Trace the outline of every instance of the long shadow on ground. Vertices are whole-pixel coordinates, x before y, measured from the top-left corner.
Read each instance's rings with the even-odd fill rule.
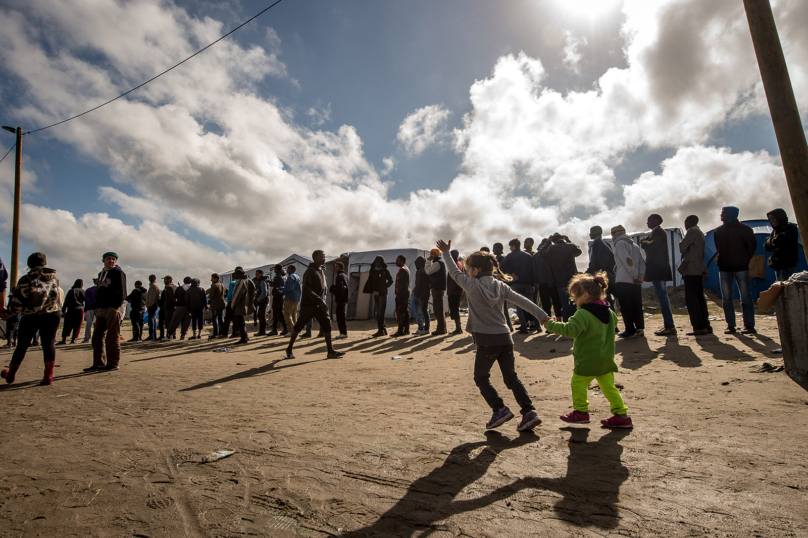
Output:
[[[487,440],[483,442],[467,443],[454,448],[441,467],[412,483],[403,497],[371,525],[342,535],[351,538],[378,536],[411,536],[418,531],[421,536],[427,536],[436,530],[436,523],[452,516],[484,508],[496,502],[510,497],[522,490],[536,490],[553,491],[564,496],[553,507],[560,518],[581,525],[609,529],[617,527],[619,520],[616,504],[619,500],[620,487],[630,475],[620,460],[623,449],[618,441],[628,435],[629,431],[611,431],[594,442],[587,442],[590,429],[564,428],[572,433],[569,442],[570,453],[566,476],[559,478],[523,478],[476,499],[454,500],[459,493],[484,475],[500,453],[539,440],[537,435],[530,433],[511,440],[496,432],[486,432]],[[472,459],[470,453],[481,447],[485,448]],[[529,511],[531,507],[529,501],[523,508]]]

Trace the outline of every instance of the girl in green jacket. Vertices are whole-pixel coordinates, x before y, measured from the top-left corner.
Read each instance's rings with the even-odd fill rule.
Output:
[[[610,402],[612,417],[600,421],[603,426],[609,428],[632,428],[632,423],[620,393],[615,386],[614,373],[618,371],[615,361],[615,328],[617,324],[617,317],[605,300],[608,279],[605,272],[601,271],[594,275],[586,274],[575,275],[569,285],[569,293],[579,308],[566,324],[549,319],[545,323],[546,331],[560,335],[574,338],[573,354],[574,360],[574,371],[571,382],[574,411],[559,417],[564,422],[575,424],[585,424],[590,422],[588,410],[587,389],[592,380],[596,379],[606,399]]]

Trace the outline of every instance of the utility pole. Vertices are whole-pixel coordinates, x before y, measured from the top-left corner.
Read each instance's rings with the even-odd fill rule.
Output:
[[[3,126],[3,130],[16,133],[15,183],[14,194],[13,224],[12,235],[12,246],[9,289],[13,290],[18,280],[18,267],[19,231],[21,196],[21,167],[22,149],[21,149],[23,133],[22,129],[19,125],[15,130],[13,127]]]
[[[803,248],[808,258],[808,176],[808,147],[783,52],[769,0],[743,0],[754,47],[771,115],[797,223],[802,225]]]

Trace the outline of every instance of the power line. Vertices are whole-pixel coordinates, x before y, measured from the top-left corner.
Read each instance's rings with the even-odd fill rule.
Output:
[[[162,72],[120,95],[86,111],[48,126],[35,129],[26,133],[29,134],[48,129],[70,121],[77,118],[99,109],[121,98],[153,81],[198,55],[235,32],[281,2],[283,0],[276,0],[275,2],[257,14],[214,41],[183,60]]]
[[[8,155],[16,146],[16,141],[15,143],[8,151],[3,157],[4,158],[0,159],[0,164]]]

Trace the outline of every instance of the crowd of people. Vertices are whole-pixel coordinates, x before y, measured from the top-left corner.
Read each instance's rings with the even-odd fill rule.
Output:
[[[589,265],[584,273],[577,271],[576,260],[583,250],[559,232],[542,240],[535,251],[533,238],[510,240],[508,255],[500,242],[464,257],[441,240],[426,258],[416,257],[414,280],[404,255],[397,256],[395,278],[382,255],[375,258],[361,293],[371,295],[377,327],[374,338],[387,336],[386,315],[389,287],[394,286],[397,329],[393,337],[409,336],[411,315],[418,326],[413,336],[447,334],[444,300],[446,296],[455,334],[462,334],[460,302],[464,294],[469,307],[466,331],[472,334],[478,347],[474,379],[494,413],[487,427],[497,427],[514,417],[490,383],[490,368],[498,362],[507,387],[512,390],[522,412],[521,431],[540,423],[527,392],[515,372],[510,305],[514,305],[519,322],[518,333],[549,332],[575,338],[575,371],[572,382],[574,411],[560,418],[569,423],[589,422],[585,388],[595,378],[612,405],[613,418],[601,422],[608,427],[631,427],[631,421],[614,383],[614,341],[645,336],[641,285],[651,282],[663,319],[663,327],[654,333],[660,336],[677,335],[666,283],[672,280],[670,250],[662,216],[653,213],[646,221],[650,232],[637,243],[620,224],[611,228],[612,246],[604,240],[601,226],[590,229]],[[93,362],[84,372],[118,371],[121,357],[121,327],[129,305],[133,341],[149,340],[167,342],[178,339],[202,339],[207,310],[213,328],[208,338],[239,338],[239,343],[248,343],[247,320],[252,315],[259,329],[253,336],[289,336],[285,358],[292,360],[296,339],[311,337],[312,321],[317,320],[330,359],[345,355],[332,346],[332,325],[326,294],[333,295],[338,332],[334,340],[347,338],[346,312],[351,291],[343,263],[336,262],[333,281],[329,287],[324,270],[325,252],[316,250],[301,279],[295,265],[274,265],[272,279],[259,268],[252,279],[240,265],[234,271],[228,287],[215,272],[206,290],[199,279],[186,276],[178,286],[171,275],[164,276],[161,290],[156,275],[149,275],[148,289],[138,280],[127,294],[127,278],[114,251],[102,255],[103,269],[85,291],[81,278],[65,293],[43,252],[28,256],[28,272],[19,279],[7,303],[8,272],[0,259],[0,316],[7,321],[7,347],[15,347],[10,366],[1,375],[11,384],[29,347],[41,341],[46,370],[41,384],[51,385],[57,344],[75,343],[85,323],[84,342],[92,342]],[[737,331],[732,293],[739,291],[743,315],[742,334],[755,333],[754,309],[750,290],[749,265],[757,247],[753,230],[738,220],[739,209],[728,205],[721,211],[721,224],[714,233],[727,335]],[[703,285],[706,276],[705,237],[694,214],[684,220],[685,236],[678,246],[682,259],[677,269],[683,278],[692,336],[712,334]],[[781,208],[767,214],[772,230],[764,248],[772,253],[768,262],[780,281],[795,273],[798,259],[798,230]],[[625,328],[620,333],[614,303],[618,303]],[[64,318],[61,340],[57,341],[58,327]],[[273,321],[267,333],[268,313]],[[430,334],[431,318],[437,325]]]

